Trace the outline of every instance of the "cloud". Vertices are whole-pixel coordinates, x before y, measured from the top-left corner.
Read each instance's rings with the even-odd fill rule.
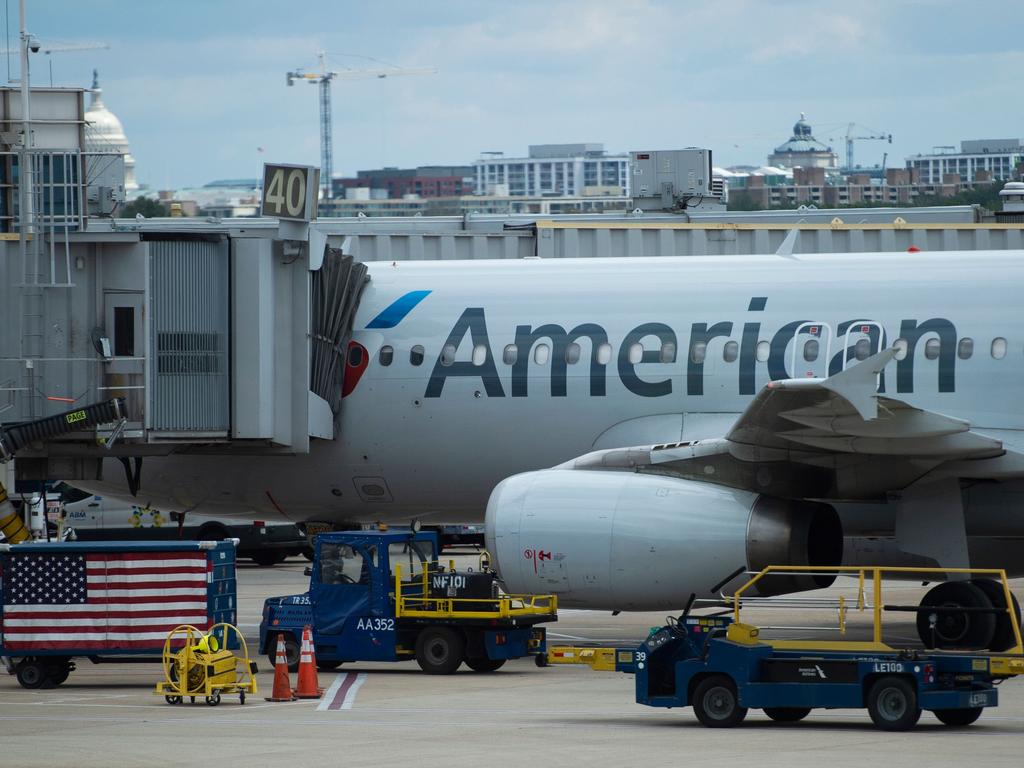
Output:
[[[216,177],[253,176],[255,146],[266,146],[266,160],[319,163],[317,92],[308,85],[285,86],[284,73],[299,66],[314,67],[317,48],[368,56],[406,66],[437,66],[437,75],[334,83],[335,172],[393,165],[472,162],[483,149],[523,154],[530,143],[600,141],[611,150],[706,145],[716,150],[716,162],[762,162],[772,147],[784,141],[801,110],[827,136],[826,124],[856,122],[894,133],[893,146],[867,141],[863,156],[889,148],[889,162],[936,145],[987,134],[1016,135],[1024,123],[1024,104],[1012,97],[1022,65],[1019,40],[1024,4],[1000,3],[998,24],[949,0],[771,0],[589,0],[518,0],[515,4],[457,0],[362,3],[315,0],[296,6],[264,3],[256,13],[250,0],[182,1],[172,6],[99,0],[93,3],[50,0],[47,14],[35,12],[33,30],[42,37],[106,40],[112,50],[53,57],[56,82],[87,86],[93,64],[99,64],[107,104],[122,120],[137,157],[140,177],[175,186],[197,185]],[[375,66],[338,56],[334,65]]]

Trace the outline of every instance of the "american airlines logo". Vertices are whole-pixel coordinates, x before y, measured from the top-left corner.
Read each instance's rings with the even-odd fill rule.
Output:
[[[765,310],[768,297],[754,297],[749,301],[747,321],[692,322],[681,346],[678,331],[664,322],[644,322],[631,329],[616,346],[618,353],[603,360],[598,350],[609,347],[609,334],[600,324],[589,322],[567,328],[559,324],[517,325],[514,334],[516,355],[506,374],[499,374],[484,307],[465,308],[448,335],[444,347],[457,350],[467,341],[474,349],[482,347],[487,351],[482,361],[444,361],[438,355],[424,393],[427,398],[440,398],[448,379],[479,379],[487,397],[527,397],[533,347],[539,343],[550,344],[549,364],[551,397],[567,397],[568,346],[584,340],[590,348],[588,386],[590,397],[606,396],[608,375],[615,375],[629,392],[642,397],[663,397],[673,394],[680,374],[671,369],[685,365],[685,386],[687,396],[704,395],[705,367],[703,355],[692,354],[695,349],[705,350],[714,339],[733,346],[738,394],[754,395],[758,367],[766,368],[769,380],[787,379],[813,372],[788,370],[791,345],[796,337],[819,340],[827,329],[814,319],[797,319],[785,322],[768,336],[756,314]],[[866,340],[873,354],[898,337],[905,346],[905,355],[896,359],[895,380],[897,393],[913,393],[916,351],[926,338],[937,338],[940,342],[936,358],[937,392],[955,392],[957,328],[946,318],[901,319],[897,336],[890,337],[880,324],[862,316],[837,323],[834,336],[838,341],[855,334]],[[837,374],[860,351],[851,346],[836,350],[827,362],[827,375]],[[663,360],[663,349],[673,349],[671,361]],[[820,361],[817,376],[826,375],[825,360]],[[879,391],[885,392],[887,384],[883,371]],[[641,354],[634,354],[638,344],[647,341]]]

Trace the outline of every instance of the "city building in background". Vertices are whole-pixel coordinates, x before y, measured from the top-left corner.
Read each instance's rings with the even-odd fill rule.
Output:
[[[345,198],[321,199],[318,209],[320,217],[375,216],[457,216],[481,214],[531,214],[544,215],[578,213],[623,213],[630,209],[631,200],[628,196],[576,197],[571,196],[545,197],[494,195],[466,195],[459,197],[448,197],[422,198],[411,195],[398,199],[390,199],[355,196]]]
[[[833,149],[814,138],[811,126],[802,112],[800,118],[793,126],[793,133],[789,140],[778,146],[768,158],[767,165],[785,168],[819,168],[829,170],[838,170],[839,164],[838,155]]]
[[[358,171],[355,178],[332,178],[333,197],[359,199],[401,199],[411,194],[423,198],[454,197],[472,194],[474,187],[474,170],[472,166],[421,166],[413,169],[402,169],[391,167],[379,169]]]
[[[960,152],[956,152],[954,146],[936,147],[937,152],[912,156],[907,159],[907,167],[918,172],[923,183],[932,184],[940,183],[950,174],[957,174],[963,182],[973,183],[979,172],[998,181],[1003,181],[1015,178],[1024,162],[1024,146],[1020,139],[982,139],[961,141]]]
[[[513,197],[573,197],[630,196],[629,154],[607,154],[602,143],[530,145],[527,158],[511,158],[497,152],[488,152],[474,163],[475,173],[475,194],[484,196]]]
[[[969,190],[990,186],[997,182],[988,171],[978,171],[972,182],[965,181],[957,174],[945,174],[938,183],[925,182],[915,168],[887,168],[882,179],[865,173],[843,174],[829,174],[822,168],[797,168],[788,173],[779,173],[783,169],[763,168],[740,173],[735,169],[715,169],[726,177],[734,207],[789,208],[801,205],[814,205],[820,207],[834,207],[878,204],[893,205],[915,205],[922,197],[932,204],[935,198],[952,197]]]

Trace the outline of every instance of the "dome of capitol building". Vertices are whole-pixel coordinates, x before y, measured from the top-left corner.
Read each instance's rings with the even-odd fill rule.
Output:
[[[125,190],[130,192],[139,189],[135,176],[135,161],[121,121],[107,108],[102,99],[102,90],[99,84],[98,72],[94,69],[90,104],[85,113],[85,152],[119,153],[124,155],[125,177]]]
[[[768,158],[768,165],[786,168],[800,167],[809,168],[819,167],[829,169],[838,168],[838,157],[832,148],[815,139],[811,126],[802,112],[800,118],[793,126],[793,133],[789,140],[777,147]]]

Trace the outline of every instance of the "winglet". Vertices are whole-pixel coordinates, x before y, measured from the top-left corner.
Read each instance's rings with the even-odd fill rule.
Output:
[[[865,421],[877,418],[877,400],[878,376],[887,364],[895,357],[896,348],[888,348],[822,381],[821,386],[833,392],[848,401]]]
[[[777,255],[787,257],[791,257],[797,240],[799,235],[799,230],[794,228],[794,229],[789,230],[786,236],[774,254]]]

